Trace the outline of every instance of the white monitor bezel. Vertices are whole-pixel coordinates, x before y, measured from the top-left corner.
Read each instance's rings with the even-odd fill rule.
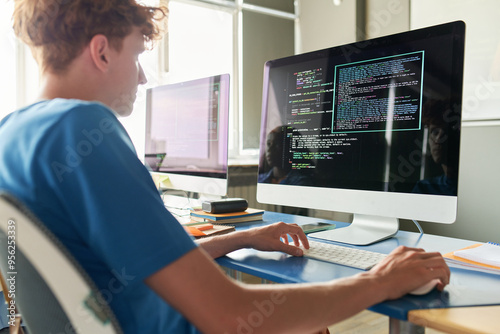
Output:
[[[379,216],[387,216],[395,218],[436,222],[447,224],[453,223],[456,219],[457,206],[458,200],[457,196],[410,194],[344,189],[327,188],[259,183],[257,187],[257,200],[262,203],[291,206],[304,207],[313,209],[334,211]],[[387,207],[391,207],[390,216],[387,211]],[[363,206],[358,205],[362,202]]]

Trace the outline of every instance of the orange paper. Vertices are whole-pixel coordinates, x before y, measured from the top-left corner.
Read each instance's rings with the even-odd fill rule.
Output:
[[[190,235],[197,237],[198,236],[205,236],[206,234],[199,229],[193,226],[184,226],[184,227]]]

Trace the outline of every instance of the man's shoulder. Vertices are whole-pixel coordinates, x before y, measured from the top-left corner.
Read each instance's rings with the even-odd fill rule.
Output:
[[[91,102],[78,100],[60,99],[55,99],[38,102],[18,110],[10,115],[2,127],[5,137],[21,137],[30,142],[32,148],[36,145],[41,148],[44,147],[54,154],[54,150],[50,149],[51,145],[68,145],[80,142],[92,134],[98,132],[100,136],[114,132],[121,133],[123,128],[113,112],[106,106],[98,102]],[[125,134],[117,136],[106,136],[112,138],[125,138]]]
[[[45,101],[39,104],[35,104],[28,108],[40,109],[41,113],[45,114],[46,116],[58,118],[77,118],[75,119],[84,118],[88,119],[91,116],[108,116],[113,118],[117,118],[110,109],[101,103],[92,101],[85,101],[73,99],[55,99],[51,100]]]
[[[100,119],[105,117],[113,121],[118,121],[115,114],[106,106],[98,102],[77,100],[75,99],[62,99],[58,98],[56,99],[40,101],[19,109],[5,117],[0,125],[8,122],[27,126],[37,124],[39,125],[53,123],[57,123],[63,121],[72,121],[77,124],[81,122],[90,121],[96,117]]]
[[[49,133],[54,132],[68,134],[72,132],[75,136],[84,129],[102,128],[106,130],[110,128],[116,129],[120,124],[115,114],[106,106],[98,102],[64,99],[54,99],[37,103],[20,110],[22,120],[21,122],[28,126],[39,126],[42,131],[44,130]]]

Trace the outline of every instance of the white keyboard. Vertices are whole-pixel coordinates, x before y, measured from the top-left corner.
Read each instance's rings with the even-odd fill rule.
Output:
[[[304,257],[316,259],[337,264],[343,265],[359,269],[366,270],[370,269],[386,257],[388,255],[380,253],[342,246],[309,240],[310,249],[303,248],[304,253]]]

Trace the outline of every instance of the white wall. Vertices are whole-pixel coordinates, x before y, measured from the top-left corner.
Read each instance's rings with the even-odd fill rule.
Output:
[[[336,45],[346,44],[355,41],[355,18],[355,8],[356,1],[352,0],[346,0],[339,6],[335,6],[332,0],[299,0],[299,22],[298,53],[302,53],[327,48]]]
[[[474,240],[485,242],[490,241],[500,243],[500,122],[485,122],[472,124],[466,123],[462,126],[461,153],[458,198],[458,217],[456,222],[450,225],[430,224],[422,224],[425,232],[429,233]]]
[[[453,224],[449,225],[422,223],[425,232],[429,233],[480,241],[489,241],[500,242],[500,121],[481,122],[465,122],[462,131],[461,160],[459,186],[459,204],[457,221]],[[355,24],[356,0],[344,0],[340,6],[334,6],[331,0],[312,1],[308,0],[299,0],[300,10],[300,26],[302,42],[300,53],[347,43],[355,42]],[[410,26],[410,0],[367,0],[367,21],[366,25],[367,39],[408,30]],[[334,213],[329,218],[346,221],[350,218],[347,214]],[[402,222],[402,229],[413,229],[410,222]],[[318,216],[325,216],[326,212],[318,212]]]
[[[374,38],[401,32],[409,30],[410,24],[409,8],[410,8],[409,0],[367,0],[366,3],[366,22],[366,38]]]

